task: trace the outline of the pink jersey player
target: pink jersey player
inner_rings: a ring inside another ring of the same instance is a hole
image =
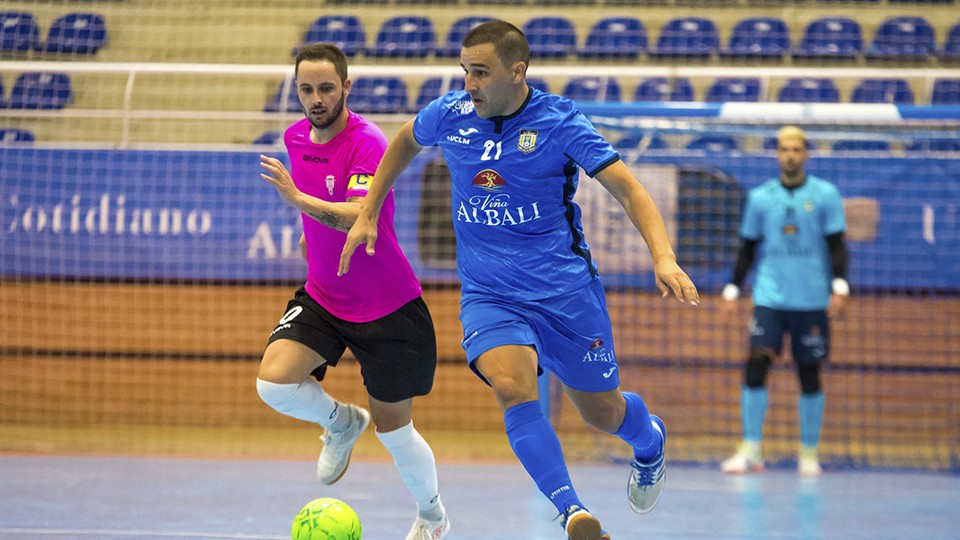
[[[379,223],[375,256],[358,257],[348,274],[337,277],[339,257],[345,242],[346,233],[322,224],[308,216],[303,215],[303,226],[307,249],[308,275],[306,291],[321,305],[333,315],[350,322],[368,322],[387,315],[422,294],[420,284],[399,246],[393,225],[395,206],[393,192],[386,199]],[[332,202],[343,202],[352,197],[363,197],[387,145],[387,140],[378,126],[350,111],[346,128],[327,143],[318,145],[310,140],[311,123],[306,118],[290,126],[285,132],[284,139],[290,159],[292,177],[297,188],[308,195]]]

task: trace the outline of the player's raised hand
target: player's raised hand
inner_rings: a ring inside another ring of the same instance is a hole
[[[656,283],[661,292],[663,297],[665,297],[672,292],[679,301],[685,303],[689,302],[693,306],[699,305],[699,295],[696,287],[688,276],[673,259],[659,261],[655,263],[654,270],[656,279]]]
[[[345,244],[341,254],[338,272],[338,276],[342,276],[348,272],[351,259],[357,247],[362,244],[366,244],[366,254],[370,256],[374,255],[375,243],[377,239],[377,226],[375,221],[374,221],[362,211],[348,232]]]
[[[260,155],[260,166],[268,172],[259,175],[274,186],[281,197],[286,203],[292,206],[297,207],[298,198],[303,194],[295,185],[290,174],[280,160],[264,155]]]

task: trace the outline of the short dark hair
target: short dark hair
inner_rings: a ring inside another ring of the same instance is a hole
[[[526,38],[522,31],[512,24],[501,20],[493,20],[481,24],[473,28],[463,39],[462,46],[469,47],[492,42],[496,53],[504,66],[510,66],[519,60],[529,66],[530,56],[530,48]]]
[[[336,46],[328,43],[312,43],[301,48],[297,53],[295,60],[295,77],[298,73],[299,66],[302,61],[328,61],[334,65],[337,74],[343,83],[347,78],[347,59],[343,52]]]

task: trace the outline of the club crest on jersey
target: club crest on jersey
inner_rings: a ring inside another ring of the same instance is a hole
[[[525,154],[529,154],[535,150],[538,134],[538,130],[521,129],[517,146],[519,151]]]
[[[485,169],[476,174],[471,185],[489,191],[496,191],[505,186],[506,186],[506,182],[500,174],[491,169]]]
[[[329,193],[332,197],[336,181],[335,176],[331,175],[327,175],[325,179],[325,183]]]

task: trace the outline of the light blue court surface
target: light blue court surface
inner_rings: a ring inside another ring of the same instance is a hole
[[[85,457],[37,457],[0,455],[0,539],[288,539],[291,520],[303,504],[317,497],[339,497],[352,505],[363,519],[365,540],[402,540],[413,519],[413,504],[390,462],[354,462],[338,485],[322,486],[314,479],[312,462]],[[581,497],[616,539],[960,539],[960,476],[911,472],[829,471],[818,480],[801,480],[793,470],[779,469],[748,477],[728,477],[709,467],[668,465],[666,490],[655,512],[642,516],[631,513],[625,498],[627,467],[623,465],[575,466],[570,470]],[[454,525],[449,540],[564,540],[553,510],[536,491],[518,464],[440,463],[442,494]]]

